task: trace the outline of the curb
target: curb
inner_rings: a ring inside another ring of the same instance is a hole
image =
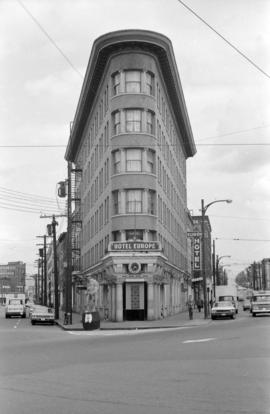
[[[123,327],[115,327],[107,328],[102,327],[97,330],[102,331],[121,331],[140,330],[147,330],[154,329],[158,330],[163,329],[171,329],[195,327],[202,326],[207,324],[211,322],[208,320],[204,323],[199,323],[185,324],[179,325],[151,326]],[[61,323],[55,320],[55,324],[59,326],[62,330],[69,331],[89,331],[81,327],[76,328],[71,326],[64,325]]]

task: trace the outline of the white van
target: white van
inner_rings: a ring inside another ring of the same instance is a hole
[[[26,309],[24,304],[24,300],[20,298],[12,297],[14,298],[7,298],[5,309],[5,317],[8,318],[12,317],[13,316],[19,316],[23,318],[27,317],[26,316]]]

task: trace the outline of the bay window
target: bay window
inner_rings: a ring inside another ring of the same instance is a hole
[[[148,72],[146,74],[146,93],[150,95],[154,95],[154,75],[152,73]]]
[[[154,134],[154,116],[153,112],[149,111],[147,111],[146,116],[146,129],[147,133],[152,134]]]
[[[118,150],[113,153],[113,170],[115,174],[120,173],[121,171],[120,165],[121,155],[120,151]]]
[[[146,170],[147,172],[154,173],[154,164],[155,156],[155,152],[151,150],[148,150],[147,153],[147,159]]]
[[[120,133],[121,131],[121,123],[120,112],[118,111],[116,112],[114,112],[113,117],[113,134],[116,135]]]
[[[142,110],[138,109],[127,109],[125,112],[125,128],[126,132],[141,132],[142,130]]]
[[[126,213],[142,213],[142,205],[143,191],[141,190],[127,190],[126,193]]]
[[[116,73],[112,76],[112,89],[113,95],[116,95],[120,93],[120,73],[118,72]]]
[[[120,199],[120,195],[119,191],[114,191],[113,194],[113,213],[115,214],[119,214],[119,209]]]
[[[127,70],[129,71],[125,71],[125,92],[130,93],[140,93],[141,91],[141,71],[135,70]]]
[[[142,171],[142,150],[140,149],[127,149],[126,152],[126,171],[130,171],[128,172],[135,171]]]

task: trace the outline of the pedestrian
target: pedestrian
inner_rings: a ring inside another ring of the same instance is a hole
[[[192,320],[193,318],[193,305],[194,307],[193,301],[191,297],[192,296],[190,296],[187,303],[189,315],[189,319]]]
[[[201,311],[203,305],[202,304],[202,300],[200,297],[197,302],[197,307],[199,312],[201,312]]]

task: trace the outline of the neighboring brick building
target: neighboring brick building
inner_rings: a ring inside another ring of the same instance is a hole
[[[103,35],[94,42],[66,153],[66,159],[72,162],[81,177],[80,183],[76,182],[76,190],[81,199],[81,231],[79,230],[81,261],[80,273],[73,276],[73,305],[75,310],[81,311],[85,304],[85,291],[77,289],[76,285],[88,284],[91,279],[98,280],[100,288],[94,299],[101,315],[117,322],[126,319],[155,319],[179,312],[186,306],[187,282],[190,277],[188,270],[186,173],[186,159],[194,155],[196,151],[172,46],[170,40],[161,34],[142,30],[124,30]]]
[[[0,265],[0,287],[1,301],[4,302],[4,298],[6,293],[17,293],[21,292],[21,293],[25,291],[26,264],[20,261],[14,262],[8,262],[8,264],[4,264]]]

